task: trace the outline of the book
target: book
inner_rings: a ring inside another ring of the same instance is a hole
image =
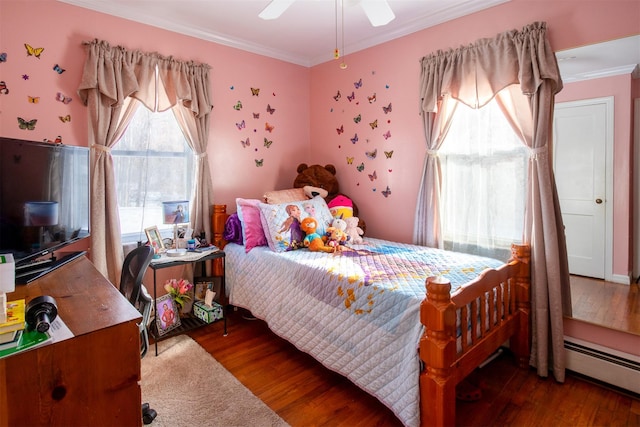
[[[10,331],[12,332],[8,332],[1,334],[0,335],[0,344],[3,344],[9,342],[14,341],[18,332],[19,331]]]
[[[0,344],[0,351],[16,347],[18,344],[22,334],[23,330],[18,330],[20,331],[15,331],[12,333],[6,334],[8,335],[12,335],[13,339],[10,341]]]
[[[6,357],[23,351],[39,347],[53,341],[53,337],[47,332],[43,333],[36,330],[31,330],[23,329],[17,344],[15,347],[0,350],[0,358]]]
[[[0,324],[0,334],[2,334],[19,330],[24,329],[25,325],[25,299],[19,299],[21,300],[10,301],[6,303],[7,317],[6,322]]]

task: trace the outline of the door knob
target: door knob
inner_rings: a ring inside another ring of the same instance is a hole
[[[598,198],[594,201],[598,204],[601,204],[603,202],[602,199]]]

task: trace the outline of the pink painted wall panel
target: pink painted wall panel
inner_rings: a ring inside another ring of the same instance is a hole
[[[53,139],[60,135],[66,145],[87,145],[87,113],[76,94],[86,56],[82,42],[94,39],[107,40],[112,46],[121,45],[131,50],[139,49],[181,59],[210,64],[214,108],[211,122],[208,155],[212,173],[215,202],[229,205],[231,211],[235,211],[235,197],[259,197],[267,190],[291,185],[297,164],[309,157],[309,84],[310,72],[307,68],[88,10],[52,0],[25,1],[1,0],[0,5],[0,51],[8,54],[7,61],[0,65],[0,80],[5,81],[10,94],[0,96],[0,135],[31,140]],[[33,131],[18,129],[17,117],[38,121]],[[45,47],[39,59],[26,55],[25,42],[34,47]],[[74,99],[67,106],[55,100],[58,91]],[[39,104],[29,104],[27,96],[40,96]],[[71,122],[62,123],[57,116],[70,114]],[[240,99],[247,106],[241,110],[232,108]],[[66,71],[59,75],[52,69],[57,63]],[[244,148],[240,141],[250,137],[251,148]],[[235,124],[244,119],[247,127],[239,131]],[[266,135],[273,142],[268,149],[264,146],[263,139]],[[251,87],[261,89],[258,97],[251,95]],[[272,116],[265,110],[268,104],[277,111]],[[264,131],[267,122],[275,127],[271,133]],[[263,159],[263,167],[257,167],[255,161]],[[253,119],[253,112],[260,112],[260,119]],[[28,74],[29,80],[22,80],[22,74]]]

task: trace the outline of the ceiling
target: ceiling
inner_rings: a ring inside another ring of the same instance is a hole
[[[269,4],[269,0],[57,0],[62,2],[142,23],[307,67],[332,60],[335,46],[349,54],[460,17],[510,1],[506,0],[387,0],[396,17],[386,26],[372,27],[358,0],[344,0],[343,10],[332,0],[297,0],[276,20],[262,20],[257,15]],[[559,66],[565,83],[594,78],[635,72],[635,77],[640,77],[640,35],[599,44],[558,52]],[[336,18],[340,21],[344,12],[344,51],[342,44],[342,28],[336,26]]]
[[[59,0],[59,1],[229,46],[308,67],[332,60],[336,42],[336,2],[332,0],[297,0],[277,19],[268,21],[258,17],[259,13],[269,4],[270,0]],[[358,0],[344,0],[344,48],[348,54],[469,14],[509,1],[505,0],[387,0],[396,17],[388,25],[374,28],[367,18]],[[342,10],[338,6],[338,20],[342,15]],[[342,51],[342,40],[338,46]]]

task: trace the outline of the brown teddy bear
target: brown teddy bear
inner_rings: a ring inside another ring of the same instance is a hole
[[[351,199],[339,191],[339,184],[336,175],[336,169],[334,165],[328,164],[324,166],[317,164],[309,166],[304,163],[300,163],[297,168],[298,175],[294,178],[293,188],[303,188],[308,197],[314,197],[320,194],[331,208],[331,203],[334,199],[339,198],[337,200]],[[359,217],[358,207],[352,200],[352,204],[353,216]],[[363,231],[366,231],[366,223],[360,218],[358,225]]]

